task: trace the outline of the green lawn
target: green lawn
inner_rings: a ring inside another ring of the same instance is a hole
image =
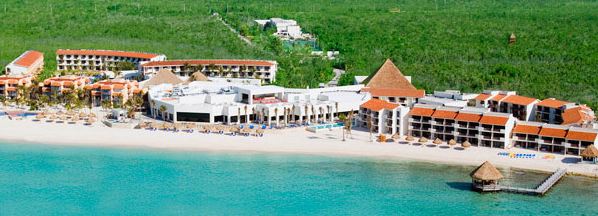
[[[261,36],[255,38],[258,46],[248,47],[210,15],[210,11],[217,11],[234,26],[240,29],[251,28],[253,19],[275,17],[296,19],[305,30],[318,35],[322,49],[340,51],[343,58],[339,65],[345,65],[350,75],[368,74],[376,69],[387,58],[392,58],[405,74],[411,75],[416,86],[428,90],[459,89],[465,91],[480,91],[484,89],[500,89],[517,90],[520,94],[541,98],[552,97],[590,104],[598,109],[598,1],[555,1],[474,0],[468,1],[434,0],[352,0],[214,1],[147,0],[83,1],[51,0],[44,1],[22,0],[5,0],[0,3],[0,64],[5,65],[26,49],[37,49],[46,53],[47,69],[55,69],[54,51],[59,48],[87,48],[141,51],[164,53],[170,58],[247,58],[274,59],[280,62],[281,69],[278,84],[296,87],[313,86],[331,77],[330,68],[332,64],[300,55],[281,52],[271,45],[276,43]],[[517,44],[507,46],[507,38],[512,31],[517,35]]]

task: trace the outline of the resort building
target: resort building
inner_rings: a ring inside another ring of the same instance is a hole
[[[411,83],[410,77],[404,76],[396,66],[388,59],[376,72],[372,74],[363,81],[366,85],[360,91],[372,98],[360,106],[359,113],[356,123],[358,126],[367,128],[374,133],[378,134],[382,134],[386,133],[402,135],[406,134],[407,130],[407,115],[411,106],[416,103],[418,99],[424,97],[426,91],[416,89]]]
[[[44,57],[42,52],[31,50],[25,52],[6,66],[5,71],[5,75],[35,75],[39,73],[43,69],[44,63]]]
[[[256,60],[181,60],[153,61],[142,64],[142,71],[145,77],[150,77],[162,69],[170,70],[184,80],[188,79],[194,72],[201,72],[209,78],[240,78],[249,79],[247,78],[259,79],[263,81],[263,83],[270,83],[275,81],[278,66],[276,61]]]
[[[290,124],[314,124],[335,121],[340,113],[346,114],[359,109],[359,104],[370,98],[366,95],[357,92],[364,86],[349,86],[313,89],[288,89],[276,86],[267,86],[247,85],[240,83],[234,83],[198,81],[185,84],[162,84],[151,87],[149,91],[150,111],[153,117],[175,122],[192,122],[237,124],[253,122],[276,126]]]
[[[64,76],[48,78],[42,83],[40,83],[40,87],[42,88],[42,92],[50,96],[54,95],[57,96],[78,90],[83,90],[84,86],[90,83],[90,79],[88,77],[80,76],[74,76],[70,75],[68,76]]]
[[[575,106],[575,103],[557,100],[553,98],[549,98],[541,101],[536,104],[536,121],[541,122],[553,124],[563,124],[563,112],[566,110]]]
[[[376,99],[371,99],[361,105],[359,111],[359,127],[368,128],[374,133],[379,134],[397,134],[400,136],[406,135],[406,130],[409,108],[400,105],[395,103],[391,103],[384,100]]]
[[[476,102],[476,107],[487,108],[494,112],[499,112],[500,109],[499,104],[501,100],[508,96],[512,95],[516,95],[516,92],[512,91],[506,91],[490,90],[486,90],[481,94],[480,94],[475,98]],[[505,111],[503,112],[506,112],[506,108]]]
[[[136,52],[105,50],[74,50],[60,49],[56,51],[57,70],[77,70],[100,71],[113,71],[118,70],[118,62],[130,62],[138,69],[141,63],[151,61],[161,61],[166,60],[166,55],[158,54]]]
[[[516,95],[516,93],[512,91],[484,91],[484,93],[479,95],[475,98],[476,102],[476,107],[489,108],[493,112],[510,113],[516,118],[520,120],[527,121],[534,120],[536,115],[535,111],[536,107],[535,106],[539,101],[538,99],[532,98]]]
[[[30,76],[16,75],[2,75],[4,76],[0,76],[0,96],[2,96],[6,99],[13,99],[17,98],[19,93],[18,88],[19,86],[27,87],[31,86],[32,82],[32,77]]]
[[[409,114],[409,134],[416,137],[424,137],[430,139],[434,139],[438,138],[444,141],[448,141],[454,139],[459,142],[469,141],[472,145],[496,148],[506,148],[511,146],[510,137],[511,131],[515,123],[515,118],[510,114],[491,112],[486,112],[473,109],[463,109],[457,108],[416,104],[411,110]]]
[[[379,99],[404,106],[409,107],[416,103],[419,98],[423,98],[425,95],[425,91],[416,89],[411,83],[411,77],[405,76],[399,70],[390,59],[387,59],[383,65],[374,73],[364,80],[365,86],[362,91],[370,94],[372,98]]]
[[[145,91],[139,87],[139,83],[135,81],[120,79],[115,79],[113,80],[107,80],[101,81],[91,84],[86,85],[84,88],[91,97],[91,101],[93,106],[101,106],[103,101],[109,101],[111,105],[118,104],[123,105],[127,100],[135,95],[142,96]]]
[[[426,104],[439,106],[456,107],[460,107],[475,106],[475,99],[479,94],[472,94],[462,93],[456,90],[447,90],[445,91],[434,91],[433,95],[428,95],[422,98],[418,98],[418,103],[422,104]]]
[[[578,127],[587,128],[595,128],[596,118],[594,111],[589,107],[585,105],[579,105],[565,110],[562,115],[563,119],[562,125],[574,126]]]
[[[598,130],[576,127],[534,122],[527,122],[519,121],[513,130],[513,136],[514,146],[517,147],[541,151],[574,155],[579,155],[586,148],[591,145],[598,144]]]
[[[263,28],[270,25],[276,27],[276,32],[273,34],[284,39],[302,39],[309,36],[304,35],[300,27],[295,20],[289,20],[278,18],[272,18],[268,20],[254,20]]]

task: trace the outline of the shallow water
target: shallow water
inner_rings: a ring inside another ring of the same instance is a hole
[[[73,214],[146,215],[165,214],[188,215],[207,214],[262,215],[266,214],[383,215],[559,215],[594,215],[598,210],[598,180],[580,177],[566,177],[546,196],[540,197],[503,193],[481,194],[469,190],[469,173],[474,167],[441,165],[430,163],[403,161],[391,161],[357,158],[272,154],[163,152],[151,150],[70,147],[22,144],[0,144],[0,215],[58,215]],[[544,178],[547,174],[523,172],[519,170],[502,170],[507,178],[505,183],[521,185],[535,185]]]

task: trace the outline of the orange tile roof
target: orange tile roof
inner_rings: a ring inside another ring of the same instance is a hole
[[[43,58],[43,53],[36,51],[28,51],[21,55],[15,62],[15,64],[25,67],[29,67],[31,66],[37,61],[42,58]]]
[[[569,103],[571,102],[569,102],[557,100],[553,98],[548,98],[550,99],[545,99],[541,101],[537,104],[535,105],[540,106],[541,106],[553,108],[557,109]]]
[[[63,84],[63,86],[68,87],[73,86],[74,82],[72,81],[64,81]]]
[[[142,65],[143,67],[160,66],[181,66],[185,64],[194,65],[200,65],[207,66],[212,64],[215,65],[229,65],[240,66],[244,65],[249,66],[273,66],[274,64],[273,62],[264,60],[239,60],[217,59],[206,59],[204,60],[176,60],[158,61],[154,61],[146,63]]]
[[[383,109],[386,109],[391,110],[399,106],[398,104],[389,103],[389,102],[383,100],[377,99],[370,99],[361,105],[360,107],[375,111],[379,111]]]
[[[589,107],[585,106],[579,106],[577,107],[571,108],[564,111],[562,115],[563,121],[562,125],[563,124],[581,124],[581,123],[593,121],[595,117],[593,114],[593,112]]]
[[[482,93],[484,94],[480,94],[474,99],[477,100],[484,101],[491,97],[493,95]]]
[[[122,84],[114,84],[114,89],[124,89],[125,86]]]
[[[538,135],[545,136],[559,138],[565,138],[565,136],[567,132],[565,129],[543,127],[540,131]]]
[[[510,118],[499,116],[497,116],[483,115],[480,120],[480,123],[483,124],[496,125],[505,126],[509,119]]]
[[[433,109],[418,107],[413,107],[409,113],[412,116],[424,116],[431,117],[433,115],[434,111]]]
[[[9,80],[7,80],[8,84],[18,84],[19,82],[19,80],[13,79]]]
[[[499,101],[505,97],[507,96],[503,94],[498,94],[489,99],[492,101]]]
[[[442,110],[435,110],[432,116],[434,118],[450,119],[454,119],[457,115],[458,113],[454,111]]]
[[[364,88],[364,91],[369,92],[372,96],[377,97],[383,96],[392,97],[405,97],[422,98],[426,95],[424,90],[410,89],[401,89],[395,88],[391,89],[387,88]]]
[[[103,90],[111,90],[112,88],[112,86],[110,85],[102,85],[101,88]]]
[[[519,124],[518,125],[517,124],[513,130],[513,133],[517,133],[530,134],[537,135],[540,131],[541,130],[540,126],[527,125],[523,125]]]
[[[51,86],[57,87],[62,86],[62,82],[58,81],[51,81]]]
[[[384,63],[378,70],[363,81],[366,83],[366,87],[375,88],[380,88],[409,89],[414,90],[416,89],[394,64],[389,58]]]
[[[521,105],[526,106],[535,102],[538,99],[533,98],[516,95],[510,95],[500,102],[507,103]]]
[[[56,51],[57,56],[58,55],[85,55],[106,56],[128,57],[134,58],[149,59],[159,56],[158,54],[147,53],[139,52],[117,51],[111,50],[66,50],[60,49]]]
[[[567,139],[572,140],[577,140],[584,141],[593,142],[595,141],[598,134],[596,133],[598,132],[587,132],[575,131],[569,130],[566,136]]]
[[[458,113],[458,114],[455,119],[456,120],[460,121],[473,122],[479,122],[480,118],[481,118],[481,114],[463,113]]]

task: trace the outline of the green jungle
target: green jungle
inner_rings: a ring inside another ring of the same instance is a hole
[[[578,1],[536,0],[526,1],[504,0],[476,0],[464,1],[442,0],[289,0],[269,1],[247,0],[241,1],[143,0],[81,0],[77,1],[57,0],[5,0],[0,3],[0,65],[6,65],[26,50],[33,49],[45,52],[46,64],[40,79],[56,74],[55,49],[107,49],[164,53],[171,59],[248,58],[277,60],[280,68],[275,84],[290,87],[315,87],[330,80],[333,76],[332,67],[348,71],[341,77],[340,84],[351,84],[354,75],[367,75],[374,71],[388,58],[392,59],[405,75],[411,76],[414,84],[430,93],[435,90],[455,89],[467,92],[479,92],[485,89],[515,90],[519,94],[542,99],[550,97],[582,103],[598,108],[598,1]],[[308,47],[284,49],[280,40],[271,35],[271,30],[258,28],[255,19],[266,19],[276,17],[297,20],[303,31],[316,35],[319,46],[325,51],[340,51],[340,57],[335,60],[327,60],[311,55]],[[252,41],[251,46],[241,40],[221,22],[220,18]],[[516,43],[509,44],[510,33],[516,34]]]

